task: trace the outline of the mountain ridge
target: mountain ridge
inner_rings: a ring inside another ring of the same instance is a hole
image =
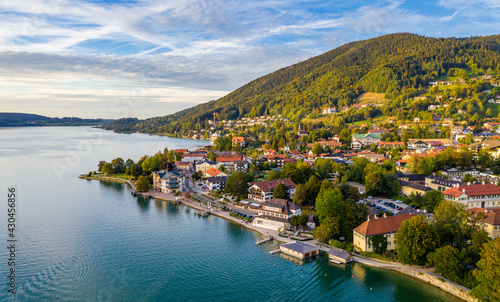
[[[143,132],[158,132],[173,133],[177,131],[208,127],[207,121],[213,118],[213,112],[218,113],[218,120],[238,119],[244,116],[280,115],[299,122],[313,110],[320,110],[325,106],[341,107],[353,104],[358,96],[365,92],[385,93],[386,97],[392,101],[416,95],[432,81],[445,74],[451,68],[470,68],[474,66],[480,69],[498,69],[500,61],[500,35],[464,38],[435,38],[406,33],[397,33],[360,41],[350,42],[325,53],[265,75],[250,82],[221,98],[180,111],[170,115],[135,121],[121,121],[122,130],[126,128]],[[109,125],[109,129],[119,130],[118,121]]]

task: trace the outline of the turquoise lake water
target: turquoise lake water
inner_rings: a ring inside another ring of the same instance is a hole
[[[207,145],[207,141],[187,140],[137,134],[117,134],[87,127],[48,127],[0,129],[0,202],[0,240],[4,246],[0,251],[0,271],[3,277],[0,287],[0,301],[450,301],[462,301],[450,295],[424,283],[396,273],[355,264],[343,266],[331,265],[324,256],[306,262],[267,253],[278,247],[276,241],[258,246],[254,244],[261,236],[238,225],[216,217],[201,218],[194,215],[193,209],[164,202],[133,197],[126,185],[77,179],[78,175],[95,169],[99,160],[110,161],[118,156],[138,160],[142,155],[154,153],[165,148],[198,148]],[[16,276],[17,294],[13,296],[7,293],[7,212],[6,197],[8,185],[15,185],[19,193],[16,209]]]

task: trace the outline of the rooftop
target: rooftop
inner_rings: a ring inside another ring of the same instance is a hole
[[[310,245],[299,242],[292,242],[294,243],[289,243],[281,245],[282,246],[289,249],[299,253],[304,254],[319,250],[319,248],[311,246]]]
[[[364,236],[373,236],[382,234],[393,233],[397,232],[401,225],[403,221],[407,220],[415,216],[417,216],[413,214],[405,214],[403,215],[399,215],[383,217],[375,218],[376,217],[371,217],[353,230]]]

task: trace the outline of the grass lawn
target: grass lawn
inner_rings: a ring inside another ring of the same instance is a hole
[[[370,127],[374,124],[372,123],[367,120],[362,120],[364,121],[358,121],[353,123],[354,125],[359,126],[362,124],[366,124],[370,126]]]
[[[491,109],[492,115],[490,116],[494,117],[498,116],[499,112],[499,104],[496,104],[486,103],[485,107],[485,111],[489,108]]]
[[[377,93],[367,92],[362,94],[357,98],[357,102],[361,103],[374,104],[382,104],[386,102],[385,95],[384,93]]]

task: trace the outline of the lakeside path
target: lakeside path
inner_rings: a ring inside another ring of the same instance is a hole
[[[479,301],[470,295],[471,290],[447,279],[432,272],[432,269],[418,266],[405,266],[398,263],[369,258],[356,253],[351,253],[354,261],[368,266],[396,271],[437,287],[453,295],[466,301],[475,302]],[[230,212],[224,211],[218,208],[210,208],[196,201],[190,200],[167,193],[163,193],[155,190],[151,190],[147,192],[137,192],[135,185],[132,181],[114,177],[96,176],[89,177],[82,175],[78,178],[118,182],[128,184],[133,192],[140,196],[153,198],[169,202],[178,202],[189,207],[205,212],[209,212],[213,215],[233,222],[239,224],[244,227],[259,233],[264,236],[272,235],[275,240],[287,243],[297,241],[289,238],[279,236],[278,232],[276,231],[255,226],[252,223],[230,216]],[[322,251],[327,252],[330,248],[314,240],[310,240],[312,244],[319,247]]]

